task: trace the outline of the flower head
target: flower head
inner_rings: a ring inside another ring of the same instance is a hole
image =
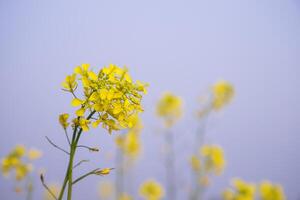
[[[259,189],[261,200],[285,200],[286,198],[282,187],[281,186],[281,185],[272,184],[272,183],[268,181],[264,181],[259,185]]]
[[[59,122],[64,129],[66,129],[69,125],[68,121],[69,115],[70,114],[65,113],[60,115],[59,116]]]
[[[77,117],[75,121],[73,120],[75,126],[79,126],[85,131],[89,130],[89,125],[90,123],[95,127],[101,124],[103,128],[107,129],[110,134],[113,130],[117,130],[129,128],[133,126],[135,117],[138,113],[143,111],[141,103],[142,98],[146,91],[147,84],[144,84],[139,81],[133,82],[128,72],[127,68],[121,68],[112,64],[107,67],[102,68],[99,72],[95,72],[91,70],[89,64],[83,64],[83,65],[76,67],[74,71],[76,79],[74,82],[76,82],[76,87],[71,87],[67,89],[64,87],[66,91],[71,92],[74,97],[71,103],[73,107],[78,107],[75,113],[76,113]],[[83,96],[81,97],[76,96],[75,91],[78,87],[81,81]]]
[[[212,87],[213,99],[212,104],[212,108],[216,110],[220,110],[220,109],[231,101],[234,95],[234,89],[232,85],[229,82],[225,81],[219,81]]]
[[[250,183],[248,183],[240,179],[233,179],[232,183],[233,189],[229,188],[224,191],[223,194],[223,199],[226,200],[254,200],[255,198],[255,185]]]
[[[200,151],[201,154],[204,160],[204,165],[206,170],[210,172],[211,171],[212,171],[218,174],[222,172],[224,168],[225,164],[225,161],[223,152],[222,148],[216,145],[203,145],[203,146]]]
[[[142,197],[147,200],[157,200],[161,199],[164,195],[164,191],[161,185],[155,181],[153,180],[149,180],[145,182],[140,186],[140,188],[139,192]]]
[[[30,149],[28,152],[26,149],[23,145],[17,145],[9,154],[2,159],[1,164],[1,171],[4,176],[8,176],[11,172],[14,172],[15,178],[18,182],[22,180],[31,172],[33,168],[31,163],[28,161],[31,160],[38,159],[41,155],[42,154],[39,150],[35,149]],[[24,159],[27,158],[23,156],[27,155],[28,160]]]
[[[165,124],[168,126],[171,126],[181,117],[182,113],[182,101],[180,97],[176,96],[171,93],[165,93],[159,101],[157,105],[157,114],[165,120]]]

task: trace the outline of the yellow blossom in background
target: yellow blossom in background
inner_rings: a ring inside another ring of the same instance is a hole
[[[100,183],[99,186],[99,195],[100,199],[109,199],[113,196],[114,192],[114,186],[111,182],[107,181],[104,181]]]
[[[59,186],[56,184],[51,184],[48,186],[51,192],[57,197],[58,197],[60,190],[60,186]],[[52,195],[46,190],[44,192],[44,198],[42,199],[47,200],[52,200],[54,199]]]
[[[100,125],[111,133],[111,131],[130,128],[135,124],[135,117],[138,113],[143,111],[141,103],[142,98],[146,91],[147,84],[144,84],[139,81],[133,82],[128,72],[127,68],[121,68],[115,65],[111,64],[107,67],[103,68],[97,72],[95,72],[91,69],[89,64],[83,64],[75,68],[73,75],[67,77],[63,85],[63,87],[66,91],[71,92],[74,97],[71,103],[73,107],[79,107],[75,112],[77,117],[73,121],[73,127],[81,127],[85,131],[89,131],[89,125],[92,124],[94,128]],[[75,91],[78,87],[81,81],[82,88],[84,95],[83,97],[76,96]],[[65,118],[62,118],[60,121],[63,127],[66,127]]]
[[[229,82],[225,81],[219,81],[212,87],[213,97],[212,105],[213,109],[217,110],[221,110],[220,109],[231,101],[234,95],[234,88]]]
[[[248,183],[240,179],[233,179],[232,183],[233,189],[229,188],[224,191],[223,194],[223,199],[226,200],[254,200],[255,198],[255,185],[250,183]]]
[[[26,149],[23,145],[17,145],[8,155],[1,160],[1,171],[3,175],[7,177],[11,172],[14,173],[15,178],[18,182],[19,181],[23,180],[33,169],[33,167],[31,163],[30,164],[28,159],[27,161],[24,156],[27,155],[27,157],[31,160],[37,159],[41,156],[41,152],[36,149],[32,149],[28,151]]]
[[[204,159],[204,165],[206,170],[210,172],[211,171],[215,172],[216,174],[220,174],[223,170],[225,166],[225,162],[223,150],[220,146],[214,145],[203,145],[203,146],[200,151],[201,155]]]
[[[59,116],[59,122],[64,129],[66,129],[68,127],[69,123],[68,122],[69,114],[65,113],[60,115]]]
[[[117,199],[120,200],[133,200],[133,198],[128,194],[125,193],[121,194],[121,196]]]
[[[133,126],[129,129],[127,133],[122,135],[118,135],[115,140],[117,147],[119,147],[124,155],[128,156],[132,158],[136,158],[139,154],[141,150],[141,144],[140,137],[140,133],[143,127],[143,126],[139,117],[137,115],[133,120]]]
[[[281,185],[272,184],[272,183],[268,181],[264,181],[259,185],[259,189],[261,200],[285,200],[286,198],[282,187],[281,186]]]
[[[30,160],[34,160],[38,159],[42,156],[42,152],[37,149],[31,148],[30,150],[29,148],[27,155]]]
[[[182,102],[181,98],[171,93],[165,93],[162,97],[158,102],[157,107],[157,112],[158,116],[162,117],[165,121],[166,126],[171,126],[181,117],[183,110],[182,106]]]
[[[149,180],[145,182],[140,186],[139,192],[142,197],[147,200],[158,200],[164,197],[164,191],[161,185],[155,181],[153,180]]]

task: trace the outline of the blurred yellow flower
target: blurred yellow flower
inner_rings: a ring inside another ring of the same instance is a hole
[[[111,133],[114,130],[130,128],[134,125],[134,116],[143,111],[141,103],[142,97],[142,93],[146,93],[147,84],[144,84],[139,81],[133,82],[128,72],[127,68],[121,68],[115,65],[111,64],[107,67],[105,67],[96,73],[91,70],[88,64],[83,64],[75,68],[74,73],[77,75],[68,76],[63,86],[65,90],[70,92],[73,94],[74,98],[71,103],[73,107],[79,107],[76,111],[76,121],[75,126],[80,126],[85,131],[89,130],[90,119],[93,127],[97,127],[100,124]],[[76,80],[81,81],[83,87],[84,97],[77,97],[75,93],[74,93],[77,88]],[[85,115],[88,110],[93,114],[86,117]],[[64,128],[66,123],[62,123]],[[64,117],[62,120],[66,121]]]
[[[259,186],[259,188],[261,200],[285,200],[286,198],[282,187],[281,186],[281,185],[272,184],[272,183],[268,181],[263,181]]]
[[[181,117],[183,110],[182,106],[182,102],[181,98],[171,93],[165,93],[162,97],[158,102],[157,107],[157,114],[165,120],[165,123],[167,127],[171,126]]]
[[[200,152],[204,159],[204,165],[206,170],[210,172],[211,171],[215,172],[216,174],[220,174],[223,170],[225,166],[225,162],[223,150],[220,146],[214,145],[203,145],[203,146],[200,151]]]
[[[30,150],[29,148],[27,155],[30,160],[34,160],[38,159],[42,156],[42,152],[37,149],[33,148],[31,148]]]
[[[142,197],[147,200],[158,200],[164,197],[164,191],[161,185],[155,181],[153,180],[149,180],[145,182],[140,186],[139,192]]]
[[[3,175],[4,176],[8,176],[10,172],[14,172],[16,181],[20,181],[22,180],[32,171],[33,167],[32,164],[27,161],[23,159],[24,155],[27,154],[29,159],[33,158],[36,159],[40,157],[37,152],[39,150],[33,149],[35,150],[32,149],[27,152],[26,148],[22,145],[17,145],[7,156],[2,159],[1,164],[1,171]]]
[[[233,179],[232,183],[233,189],[226,189],[223,193],[223,199],[226,200],[254,200],[255,198],[255,185],[250,183],[248,183],[240,179]]]
[[[66,129],[68,127],[69,123],[68,122],[69,114],[65,113],[60,115],[59,116],[59,122],[64,129]]]
[[[112,183],[108,181],[104,181],[100,183],[99,186],[99,195],[101,199],[108,199],[112,197],[114,193],[114,187]]]
[[[132,121],[133,122],[133,126],[130,128],[126,134],[118,135],[115,140],[116,143],[119,148],[121,149],[124,154],[124,155],[128,156],[132,158],[136,158],[139,154],[141,150],[141,144],[140,137],[140,133],[143,127],[141,120],[140,120],[137,115]]]
[[[234,95],[234,88],[229,82],[225,81],[219,81],[214,85],[212,89],[213,95],[213,100],[212,105],[213,109],[217,110],[221,110],[220,109],[231,101]]]

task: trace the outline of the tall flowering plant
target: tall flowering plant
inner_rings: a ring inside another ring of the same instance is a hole
[[[71,114],[64,113],[59,116],[59,121],[65,132],[69,147],[69,151],[64,150],[56,145],[48,139],[51,144],[67,153],[69,157],[64,180],[58,196],[52,195],[55,199],[62,200],[67,189],[67,199],[72,200],[72,195],[73,185],[90,175],[105,175],[110,173],[111,168],[105,168],[103,169],[97,168],[74,180],[73,177],[73,168],[79,164],[74,165],[74,162],[77,148],[84,147],[96,152],[97,149],[82,145],[78,145],[82,133],[89,131],[91,126],[95,128],[99,126],[107,130],[110,134],[114,131],[130,128],[133,126],[137,115],[143,111],[141,103],[143,95],[146,93],[146,85],[138,81],[134,82],[131,78],[126,68],[121,68],[112,64],[95,72],[90,68],[89,64],[83,64],[80,66],[76,67],[73,74],[67,76],[65,80],[62,84],[63,90],[72,95],[71,105],[76,108],[73,118],[69,120]],[[71,129],[72,133],[70,138],[67,130]],[[41,179],[44,184],[44,179],[42,175]],[[50,194],[52,190],[48,190]]]

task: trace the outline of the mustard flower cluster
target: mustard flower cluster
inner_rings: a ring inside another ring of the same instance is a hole
[[[140,186],[139,192],[142,197],[146,200],[159,200],[163,198],[164,196],[164,190],[160,184],[154,180],[149,180],[145,182]]]
[[[226,200],[253,200],[257,199],[264,200],[285,200],[286,198],[282,188],[280,185],[274,184],[268,181],[264,181],[258,185],[256,185],[252,183],[248,183],[240,179],[233,179],[232,184],[233,188],[229,188],[224,191],[223,194],[223,199]]]
[[[21,181],[22,180],[32,171],[33,167],[32,163],[30,162],[41,157],[43,155],[42,154],[39,150],[35,149],[28,149],[28,150],[22,145],[17,145],[7,156],[2,159],[1,164],[1,171],[4,176],[8,176],[11,172],[13,172],[17,181]]]
[[[213,109],[218,110],[219,110],[231,101],[234,95],[234,89],[232,85],[229,82],[225,81],[220,81],[213,85],[212,90],[213,96],[212,105]]]
[[[211,96],[210,94],[208,98],[204,96],[200,97],[201,103],[204,104],[202,108],[198,111],[198,117],[201,118],[204,116],[208,115],[211,111],[219,111],[225,106],[231,102],[234,96],[235,92],[234,88],[232,84],[226,81],[219,81],[213,85],[211,89]]]
[[[130,128],[126,134],[120,135],[117,136],[115,141],[118,147],[122,150],[123,154],[130,157],[131,158],[136,158],[139,154],[141,150],[141,144],[140,137],[140,133],[143,127],[143,126],[139,117],[137,115],[133,121],[133,127]]]
[[[191,157],[191,161],[190,161],[192,169],[195,171],[200,171],[207,173],[211,173],[211,172],[218,175],[219,174],[223,171],[225,166],[225,162],[223,150],[220,146],[216,145],[203,145],[200,150],[200,154],[198,155],[194,155]]]
[[[139,81],[133,82],[126,68],[121,68],[115,65],[111,64],[97,72],[91,71],[89,64],[83,64],[80,66],[76,67],[73,74],[66,77],[65,81],[62,84],[63,90],[71,93],[74,97],[71,103],[73,107],[79,107],[76,111],[77,118],[72,120],[72,125],[81,127],[84,131],[88,131],[91,123],[93,127],[97,127],[100,124],[111,133],[114,130],[118,130],[133,127],[134,119],[139,112],[143,111],[141,103],[143,95],[147,93],[146,89],[147,85],[142,83]],[[59,119],[63,128],[67,128],[69,124],[68,119],[68,114],[62,114]],[[80,81],[83,89],[81,98],[74,93],[77,91]]]
[[[282,186],[278,184],[274,184],[268,181],[264,181],[259,185],[260,199],[263,200],[284,200],[286,199]]]
[[[166,126],[171,126],[182,116],[183,110],[182,106],[182,102],[181,98],[173,94],[168,92],[167,94],[166,92],[158,102],[157,107],[157,114],[164,119]]]

